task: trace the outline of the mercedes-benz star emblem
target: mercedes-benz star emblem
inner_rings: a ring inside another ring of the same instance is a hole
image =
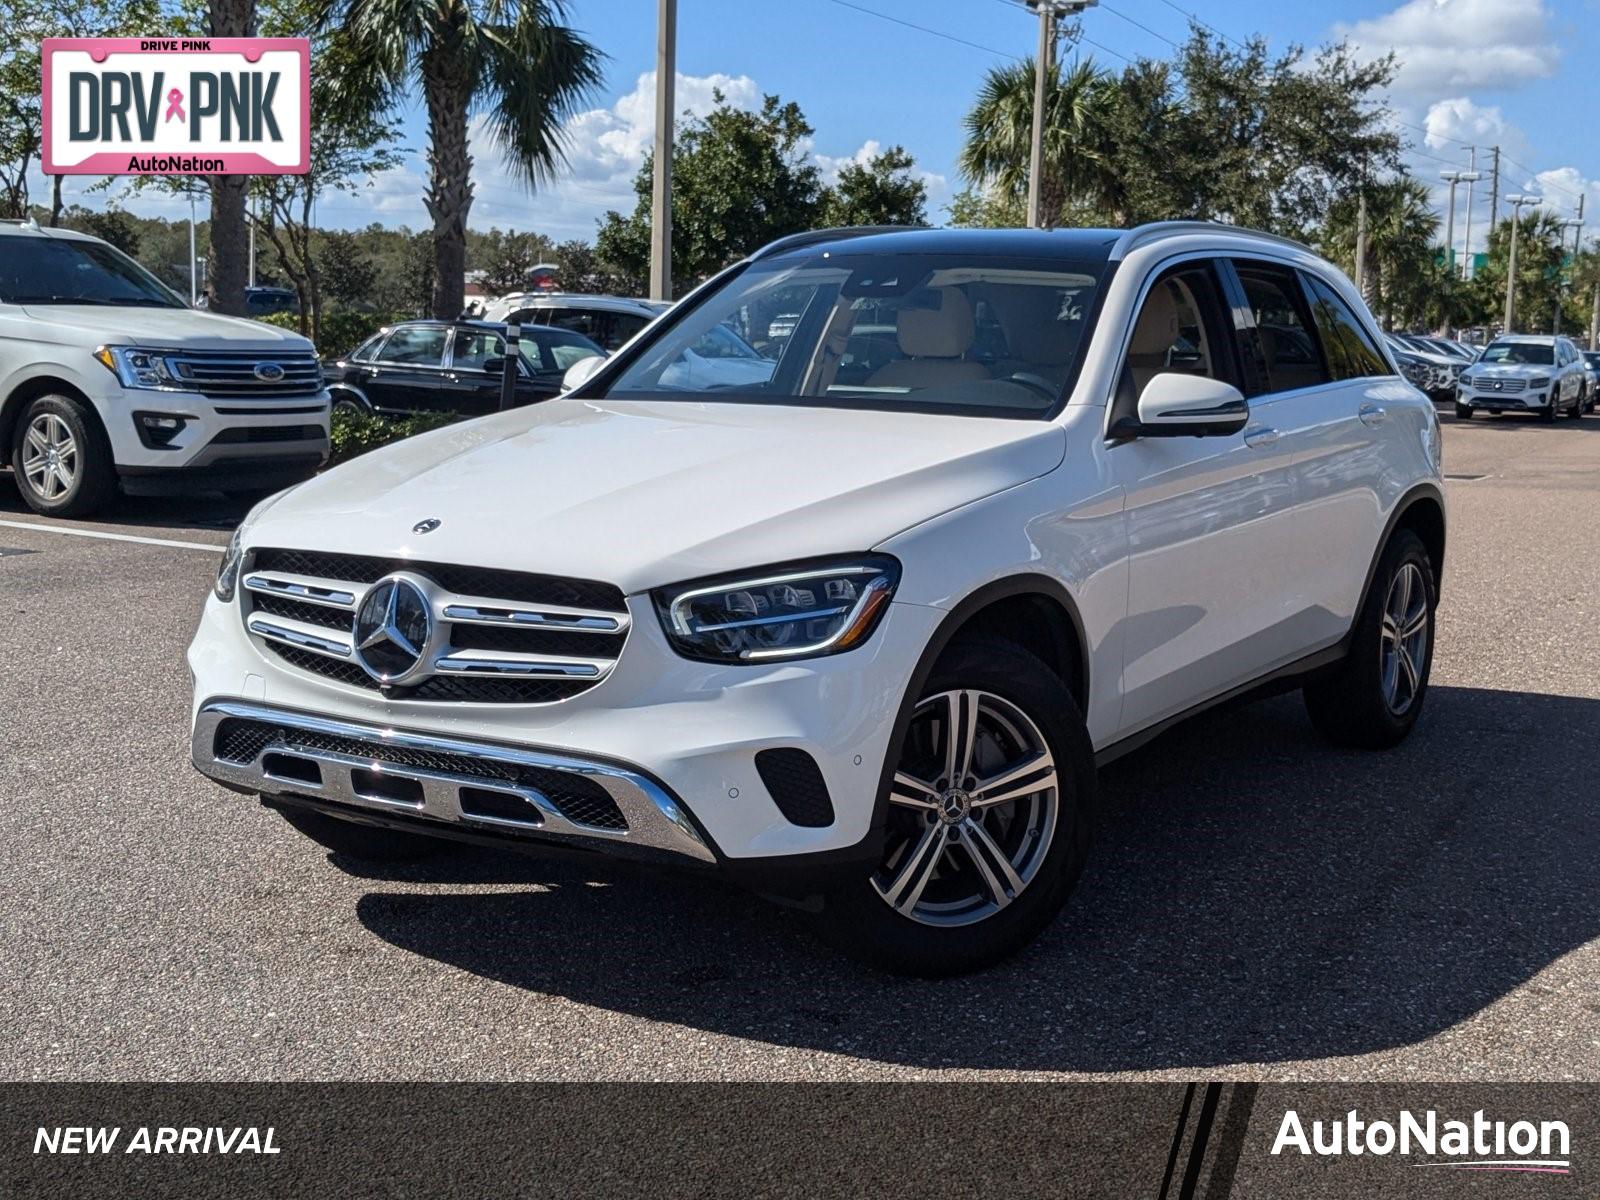
[[[418,522],[412,527],[412,532],[418,534],[425,534],[431,532],[439,527],[442,523],[440,519],[436,518],[428,518]]]
[[[423,672],[433,630],[432,607],[428,596],[418,584],[404,575],[392,575],[379,580],[365,594],[357,612],[354,625],[355,656],[362,667],[381,685],[404,684]]]
[[[285,369],[277,362],[261,362],[254,367],[253,374],[257,380],[267,383],[274,383],[282,381],[285,376]]]
[[[1495,381],[1493,385],[1495,390],[1503,390],[1503,383],[1499,381]]]

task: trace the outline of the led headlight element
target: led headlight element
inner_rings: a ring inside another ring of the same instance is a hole
[[[687,657],[708,661],[753,663],[840,653],[864,642],[881,618],[899,580],[899,564],[888,556],[866,555],[834,563],[796,566],[659,590],[652,595],[667,635],[676,650]]]
[[[124,388],[139,390],[191,390],[185,382],[173,375],[168,366],[164,352],[121,346],[101,346],[94,351],[94,358],[115,374]]]
[[[236,592],[243,556],[242,545],[244,525],[242,524],[231,537],[220,564],[214,587],[215,597],[224,602],[231,602]]]

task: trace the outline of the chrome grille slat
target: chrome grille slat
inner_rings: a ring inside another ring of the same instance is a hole
[[[269,351],[175,351],[164,355],[169,374],[207,395],[225,399],[246,398],[302,397],[320,392],[323,383],[322,365],[313,353],[289,350],[279,355]],[[282,373],[278,379],[264,380],[255,375],[256,368],[263,363],[277,364]]]
[[[433,619],[442,634],[432,646],[428,676],[383,688],[386,699],[482,703],[548,703],[562,701],[599,683],[610,674],[624,644],[631,619],[619,591],[605,584],[489,569],[269,549],[257,549],[240,584],[246,627],[283,661],[338,683],[376,690],[380,684],[365,672],[355,648],[354,624],[369,586],[400,569],[430,586]],[[508,598],[450,589],[447,582],[505,584]],[[565,603],[572,599],[594,599],[615,608]]]

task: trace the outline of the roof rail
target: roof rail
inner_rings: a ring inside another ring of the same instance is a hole
[[[818,243],[887,233],[926,230],[927,226],[880,225],[841,227],[811,230],[786,236],[769,243],[749,256],[749,261],[754,261],[776,254]]]
[[[38,230],[39,226],[36,218],[31,215],[19,218],[0,218],[0,224],[10,224],[17,225],[23,228]]]
[[[1300,241],[1240,226],[1219,222],[1188,220],[1172,220],[1147,223],[1125,232],[1113,247],[1109,257],[1111,261],[1119,261],[1135,249],[1162,239],[1187,234],[1237,234],[1265,240],[1310,253],[1317,253],[1313,248]]]

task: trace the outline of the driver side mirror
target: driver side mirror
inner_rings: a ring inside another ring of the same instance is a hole
[[[562,387],[564,391],[571,391],[593,377],[607,361],[606,357],[592,356],[580,360],[567,369],[563,376]]]
[[[1242,393],[1231,384],[1204,376],[1164,371],[1150,379],[1139,397],[1137,418],[1123,417],[1111,427],[1111,436],[1123,438],[1227,436],[1242,430],[1249,421],[1249,406]]]
[[[502,356],[491,356],[484,359],[479,369],[488,374],[499,376],[503,375],[506,367],[506,359]]]

